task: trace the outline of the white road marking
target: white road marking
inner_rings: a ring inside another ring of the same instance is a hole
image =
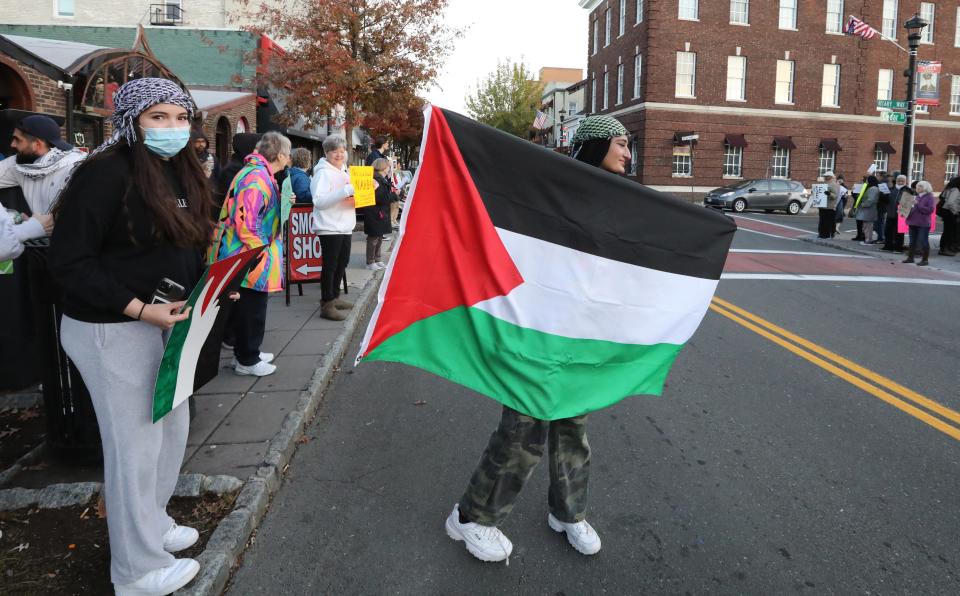
[[[799,255],[805,255],[842,258],[867,259],[872,259],[875,257],[864,255],[836,254],[807,251],[766,250],[760,249],[730,249],[729,252],[742,253],[778,254]]]
[[[743,219],[755,222],[778,227],[795,231],[803,232],[806,234],[811,234],[816,233],[810,230],[786,225],[767,221],[759,219],[737,215],[732,215],[732,217],[737,218]]]
[[[897,283],[944,286],[960,286],[960,281],[894,277],[872,276],[850,276],[828,275],[747,273],[722,273],[721,280],[766,280],[851,282],[890,283]]]
[[[738,231],[743,231],[757,234],[771,237],[783,240],[799,241],[799,239],[797,238],[788,237],[759,231],[746,228],[739,228],[738,226]]]

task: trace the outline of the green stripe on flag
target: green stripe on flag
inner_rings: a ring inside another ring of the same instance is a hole
[[[7,260],[5,261],[0,261],[0,275],[13,274],[13,260]]]
[[[636,345],[597,340],[561,337],[522,327],[506,322],[478,309],[458,307],[417,322],[386,340],[363,359],[405,363],[422,368],[486,395],[514,409],[540,419],[551,420],[571,417],[608,406],[628,396],[641,394],[660,395],[671,366],[683,346],[672,344]]]

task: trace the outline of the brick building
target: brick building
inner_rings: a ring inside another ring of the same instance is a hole
[[[916,12],[931,23],[919,48],[919,60],[942,60],[940,104],[917,116],[914,175],[940,187],[948,176],[956,175],[960,145],[960,7],[956,1],[924,2],[912,0],[578,0],[589,12],[588,111],[617,116],[635,136],[636,177],[640,182],[666,190],[699,193],[744,178],[783,177],[809,184],[829,168],[857,179],[871,163],[888,172],[900,169],[903,126],[883,121],[876,99],[906,99],[907,53],[879,36],[867,41],[841,32],[852,13],[906,47],[907,31],[901,26]],[[700,136],[692,148],[679,138],[691,133]]]

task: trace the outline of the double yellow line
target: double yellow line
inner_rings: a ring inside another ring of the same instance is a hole
[[[710,309],[773,342],[793,353],[891,405],[960,441],[960,414],[900,384],[782,328],[724,300],[714,297]]]

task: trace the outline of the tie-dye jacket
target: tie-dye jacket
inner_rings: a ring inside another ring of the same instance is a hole
[[[214,236],[214,242],[208,256],[208,263],[229,257],[245,250],[267,245],[262,258],[249,271],[241,287],[264,292],[273,292],[283,290],[284,279],[280,194],[266,159],[258,153],[253,153],[245,158],[243,167],[234,178],[221,210]]]

